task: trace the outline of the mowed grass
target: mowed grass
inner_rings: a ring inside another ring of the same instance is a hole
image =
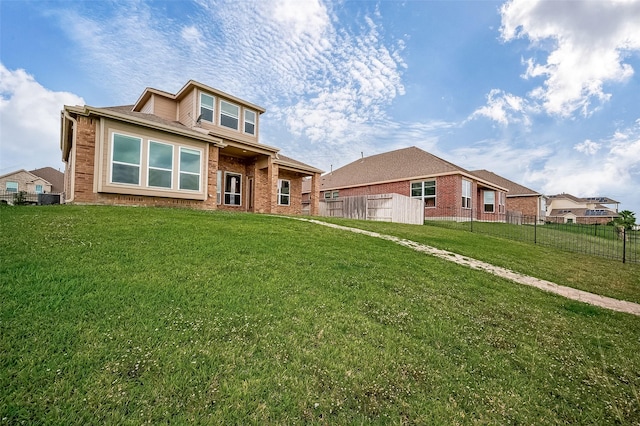
[[[640,420],[640,318],[571,301],[422,254],[386,241],[280,217],[146,208],[55,206],[1,208],[0,279],[0,422],[10,424],[302,424],[637,424]],[[389,225],[388,230],[421,238],[423,229]],[[467,244],[461,250],[480,253],[485,243]],[[438,240],[456,252],[457,235],[447,244],[443,233]],[[522,250],[511,242],[501,241],[504,252]],[[532,272],[539,257],[531,256]]]
[[[640,303],[640,263],[623,263],[619,260],[566,251],[547,246],[524,242],[461,230],[428,225],[421,226],[382,222],[352,220],[329,218],[320,218],[324,221],[404,238],[442,249],[447,250],[559,284],[605,296]]]

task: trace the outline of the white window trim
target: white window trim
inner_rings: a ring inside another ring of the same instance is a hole
[[[19,182],[7,181],[5,185],[5,191],[8,192],[15,193],[19,192]],[[10,190],[9,185],[10,184],[15,184],[15,191],[12,187]]]
[[[142,165],[143,143],[143,138],[138,136],[133,135],[121,132],[112,132],[111,137],[111,151],[109,169],[110,177],[110,184],[131,186],[142,187]],[[130,166],[135,166],[131,163],[126,163],[114,160],[115,138],[116,134],[117,135],[138,139],[140,144],[140,149],[139,162],[136,166],[138,167],[138,183],[134,184],[135,183],[115,182],[113,179],[113,164],[120,164]]]
[[[224,186],[225,188],[223,192],[224,193],[224,197],[223,201],[224,205],[239,207],[243,206],[242,205],[242,174],[233,172],[225,172],[224,175]],[[231,192],[227,192],[226,189],[226,185],[227,177],[230,175],[239,176],[240,189],[239,187],[239,193]],[[239,196],[239,200],[240,200],[239,204],[230,204],[226,203],[226,195],[228,195]]]
[[[215,119],[215,110],[216,98],[208,93],[203,92],[199,92],[199,104],[198,117],[202,120],[210,123],[214,123]],[[212,112],[211,117],[212,115],[212,120],[213,121],[205,120],[201,117],[202,112],[202,108],[209,110]],[[202,96],[208,96],[212,98],[212,107],[210,108],[207,106],[202,104]]]
[[[290,206],[291,190],[291,182],[290,180],[282,179],[278,179],[278,191],[277,189],[278,195],[278,205],[286,206]],[[288,184],[289,193],[285,194],[281,192],[283,182],[287,182]],[[287,203],[281,203],[281,197],[285,196],[287,200]]]
[[[495,197],[496,191],[483,191],[483,212],[486,213],[495,213]],[[489,204],[486,199],[487,194],[490,194],[488,193],[493,193],[493,203]],[[487,210],[487,206],[491,205],[491,211]]]
[[[201,192],[202,186],[202,174],[203,154],[202,150],[193,147],[179,146],[178,165],[178,181],[176,190],[182,191],[195,192]],[[181,154],[183,150],[198,152],[199,156],[199,169],[198,173],[190,172],[186,171],[182,171],[181,166]],[[190,175],[198,175],[198,190],[190,189],[186,189],[180,188],[180,175],[184,173]]]
[[[244,115],[243,126],[243,133],[255,136],[256,132],[256,122],[257,114],[256,112],[252,110],[244,109],[243,111]],[[253,133],[247,132],[246,131],[246,124],[248,123],[253,124],[254,128],[254,129]],[[253,114],[253,121],[248,120],[247,118],[247,114],[248,112]]]
[[[413,184],[420,183],[421,196],[415,196],[411,195],[411,198],[417,199],[421,199],[425,203],[427,199],[433,199],[433,206],[426,206],[426,203],[424,208],[435,208],[437,204],[437,179],[428,179],[430,180],[412,181],[410,187],[411,193],[413,189]],[[426,189],[425,183],[433,181],[433,187],[435,190],[435,195],[425,195]]]
[[[219,125],[226,128],[233,129],[237,131],[239,130],[238,127],[240,124],[240,106],[227,101],[221,99],[220,101],[219,114],[220,115],[219,120]],[[235,128],[235,129],[222,124],[222,115],[236,119],[238,124]],[[236,116],[231,115],[223,111],[222,104],[224,103],[228,105],[235,106],[238,110],[238,112]]]
[[[462,179],[462,186],[461,190],[462,194],[462,208],[465,209],[471,209],[472,205],[471,202],[472,198],[471,193],[472,195],[472,186],[473,188],[472,182],[465,179]],[[465,189],[468,189],[468,194],[465,194]],[[469,202],[465,203],[465,201],[466,200]],[[464,184],[468,184],[468,186],[466,185]]]
[[[175,145],[150,139],[148,142],[147,157],[147,186],[150,188],[155,188],[169,190],[173,189],[174,185],[174,172],[173,168],[175,160]],[[172,167],[171,169],[162,168],[158,167],[151,167],[150,163],[151,145],[152,143],[169,146],[171,147],[171,151]],[[150,170],[154,170],[169,171],[171,175],[171,183],[169,187],[155,186],[150,185],[149,180],[150,182],[149,175]]]
[[[222,171],[218,170],[216,174],[216,180],[217,178],[216,185],[216,204],[219,205],[222,203],[222,187],[224,183],[223,184],[222,175]]]

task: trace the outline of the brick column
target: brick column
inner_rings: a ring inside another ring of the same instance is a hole
[[[310,205],[310,209],[309,213],[311,216],[315,216],[319,215],[319,203],[320,181],[320,173],[314,173],[311,180]]]

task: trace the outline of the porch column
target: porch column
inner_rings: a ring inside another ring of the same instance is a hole
[[[319,215],[319,196],[320,176],[319,172],[312,175],[311,181],[310,204],[310,210],[309,214],[312,216],[316,216]]]

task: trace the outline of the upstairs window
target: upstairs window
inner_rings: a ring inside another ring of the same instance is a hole
[[[471,208],[471,181],[468,181],[463,179],[462,182],[462,208],[466,208],[467,209]]]
[[[225,183],[224,204],[228,205],[241,206],[241,185],[242,175],[233,173],[225,173]]]
[[[411,182],[411,197],[414,198],[423,199],[425,207],[436,207],[436,180],[428,180],[430,181],[416,182]]]
[[[202,93],[200,95],[200,114],[199,118],[204,121],[213,122],[214,120],[214,98],[208,94]]]
[[[172,188],[173,160],[173,145],[150,141],[149,146],[148,185],[152,187],[168,188]]]
[[[10,192],[17,193],[18,191],[18,184],[17,182],[13,182],[7,181],[6,184],[6,192]]]
[[[220,107],[220,125],[226,127],[236,130],[238,130],[239,118],[239,106],[229,103],[225,101],[221,100]]]
[[[494,207],[495,201],[495,191],[484,191],[484,212],[491,213],[495,211]]]
[[[290,181],[286,180],[278,179],[278,205],[290,206]]]
[[[180,147],[180,165],[179,188],[181,189],[199,191],[200,187],[201,159],[201,152],[197,150]]]
[[[256,113],[252,111],[248,110],[244,110],[244,132],[248,134],[255,135],[255,133]]]
[[[111,182],[118,183],[138,185],[140,184],[141,147],[142,139],[140,138],[113,133],[111,173]]]

